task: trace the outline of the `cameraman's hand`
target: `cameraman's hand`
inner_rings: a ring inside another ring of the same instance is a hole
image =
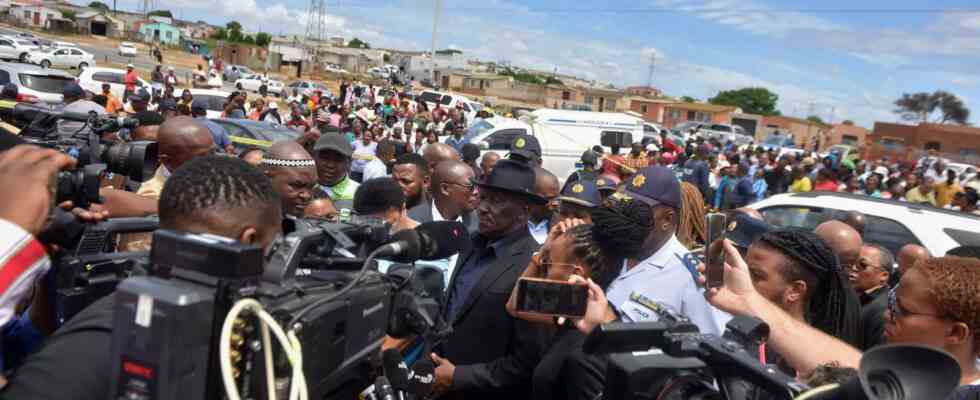
[[[723,247],[726,255],[726,261],[724,267],[724,286],[717,288],[710,288],[705,291],[705,295],[709,303],[730,314],[743,315],[753,315],[751,304],[754,299],[761,296],[755,288],[747,265],[731,242],[725,239]],[[699,273],[698,283],[703,286],[706,282],[704,263],[698,265],[697,269]]]
[[[109,211],[100,205],[94,204],[88,209],[79,208],[75,207],[71,201],[67,201],[59,204],[59,207],[66,211],[72,212],[80,221],[90,223],[96,223],[101,222],[109,218]]]
[[[19,145],[0,154],[0,189],[0,217],[21,227],[36,236],[45,226],[55,194],[50,185],[56,173],[61,170],[73,167],[76,163],[75,159],[56,150],[42,148],[32,145]]]

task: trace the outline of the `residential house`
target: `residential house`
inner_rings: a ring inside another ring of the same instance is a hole
[[[216,31],[215,27],[206,24],[192,23],[187,23],[180,27],[182,37],[188,39],[198,39],[205,40],[211,37],[212,34]]]
[[[936,149],[942,157],[958,162],[980,165],[980,148],[977,144],[980,140],[980,128],[967,126],[940,124],[921,124],[916,126],[893,123],[876,122],[873,130],[867,138],[864,159],[887,159],[891,161],[916,160],[923,156],[927,149]]]
[[[754,114],[740,113],[736,112],[731,115],[732,125],[736,125],[741,127],[754,138],[757,143],[765,140],[768,135],[767,131],[765,130],[763,121],[765,117],[761,115]]]
[[[851,124],[834,124],[831,129],[828,142],[829,145],[842,144],[852,146],[856,148],[863,148],[866,144],[866,140],[870,133],[872,132],[865,128]]]
[[[778,131],[782,134],[788,133],[792,135],[795,144],[801,148],[808,150],[819,151],[823,151],[833,145],[830,139],[830,133],[832,126],[825,124],[814,122],[806,119],[784,116],[768,116],[763,119],[764,128],[762,128],[761,137],[764,138],[773,132]]]
[[[18,23],[31,27],[41,29],[45,29],[51,27],[51,21],[57,19],[63,19],[62,13],[55,9],[40,5],[15,5],[11,5],[10,14]]]
[[[672,128],[675,126],[687,121],[694,121],[718,123],[730,124],[732,121],[732,114],[738,111],[737,107],[724,105],[719,105],[704,103],[673,102],[669,104],[664,105],[662,125],[668,128]]]
[[[150,22],[140,25],[139,32],[143,41],[163,44],[168,45],[179,45],[181,40],[181,31],[173,25],[161,22]]]
[[[123,37],[125,34],[125,23],[120,19],[118,19],[105,12],[95,10],[91,11],[87,11],[77,14],[75,20],[76,25],[80,34],[87,35],[114,37]]]
[[[656,98],[662,96],[663,92],[659,89],[651,86],[633,86],[631,87],[627,87],[626,91],[628,95],[635,96],[650,98]]]
[[[676,103],[675,101],[663,99],[654,99],[636,95],[628,97],[629,107],[630,110],[639,114],[645,121],[655,123],[662,124],[665,117],[665,106]]]
[[[436,70],[436,77],[437,81],[443,89],[460,91],[476,95],[485,95],[489,92],[499,93],[512,88],[513,78],[508,76],[489,73],[475,73],[462,70]]]
[[[452,54],[436,54],[434,58],[427,55],[412,56],[401,60],[399,67],[414,80],[420,80],[428,78],[432,76],[435,70],[466,70],[466,62],[461,53],[454,53]]]
[[[269,49],[250,45],[220,41],[211,52],[213,56],[223,61],[225,65],[244,65],[256,70],[264,68],[269,54]]]
[[[345,47],[347,42],[346,41],[344,37],[340,36],[332,36],[327,39],[327,43],[332,46],[337,47]]]
[[[152,15],[148,17],[149,20],[169,25],[174,25],[176,26],[173,19],[169,17],[156,15]]]
[[[319,49],[319,61],[321,62],[340,65],[344,69],[352,73],[365,73],[371,68],[380,66],[384,64],[384,59],[385,51],[376,49],[360,49],[341,47],[323,47]]]

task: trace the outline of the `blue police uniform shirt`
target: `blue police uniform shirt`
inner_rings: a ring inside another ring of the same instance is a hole
[[[232,143],[228,133],[226,129],[217,123],[210,120],[205,117],[194,118],[206,127],[211,134],[218,151],[220,152],[224,151],[226,146]]]
[[[711,306],[703,296],[703,291],[696,285],[696,268],[698,261],[673,235],[657,252],[631,269],[627,269],[625,263],[620,274],[609,286],[607,298],[611,306],[615,308],[624,322],[657,321],[657,315],[653,310],[632,298],[639,296],[670,307],[686,316],[699,327],[701,333],[720,335],[731,316]]]

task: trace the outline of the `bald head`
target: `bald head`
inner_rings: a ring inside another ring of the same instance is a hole
[[[853,228],[858,232],[863,235],[866,223],[866,218],[864,214],[858,211],[849,211],[846,215],[843,222],[844,222]]]
[[[455,219],[463,213],[472,210],[475,199],[475,193],[472,181],[476,178],[472,168],[463,162],[450,160],[441,162],[436,167],[431,178],[430,189],[436,206],[443,217],[449,219]]]
[[[930,258],[930,255],[927,249],[922,246],[913,244],[907,244],[901,248],[897,256],[897,261],[900,274],[904,274],[919,262]]]
[[[445,161],[462,161],[460,154],[452,147],[443,143],[432,143],[427,145],[424,151],[423,157],[429,165],[430,170],[434,170],[439,163]]]
[[[500,158],[500,156],[497,152],[488,151],[482,156],[480,167],[482,171],[484,178],[490,175],[493,169]]]
[[[174,171],[186,162],[196,157],[212,154],[216,149],[214,141],[208,128],[199,122],[187,116],[181,116],[166,120],[158,129],[157,137],[159,149],[159,160],[169,171]]]
[[[437,188],[441,186],[442,183],[449,183],[472,177],[472,169],[466,164],[460,161],[447,160],[436,165],[431,177],[431,187]]]
[[[313,198],[317,174],[316,166],[313,158],[302,145],[294,141],[280,141],[271,145],[267,151],[260,164],[271,181],[273,186],[279,193],[282,200],[283,210],[287,215],[303,216],[307,207]]]
[[[819,237],[832,249],[839,259],[841,268],[846,268],[852,265],[858,261],[863,243],[861,236],[852,226],[840,221],[827,221],[817,226],[814,233]]]
[[[287,160],[313,160],[313,158],[307,150],[302,145],[295,141],[290,140],[286,140],[274,143],[267,149],[265,157],[274,159]]]

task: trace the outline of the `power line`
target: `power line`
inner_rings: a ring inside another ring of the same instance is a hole
[[[523,10],[532,13],[551,13],[555,14],[572,13],[698,13],[723,11],[727,13],[794,13],[817,14],[925,14],[948,13],[980,13],[980,8],[741,8],[699,7],[694,6],[690,7],[666,8],[605,8],[601,7],[595,8],[527,8]],[[483,7],[445,7],[443,11],[470,12],[510,12],[514,11],[505,8]],[[347,4],[345,8],[378,8],[377,4]]]

